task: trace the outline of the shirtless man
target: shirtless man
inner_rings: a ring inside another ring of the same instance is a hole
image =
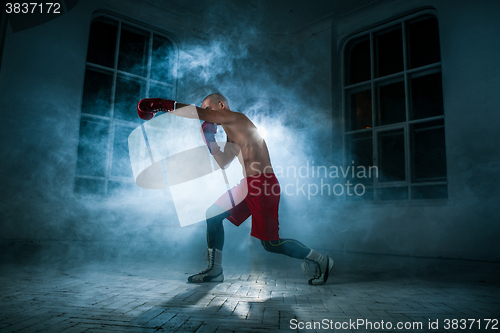
[[[330,257],[323,255],[295,240],[279,238],[278,210],[280,197],[279,183],[273,171],[267,146],[264,140],[259,134],[255,125],[244,114],[231,111],[227,99],[219,93],[214,93],[204,99],[201,108],[178,103],[174,101],[159,99],[145,99],[140,101],[137,107],[139,115],[142,119],[149,120],[159,111],[170,112],[177,116],[203,120],[202,131],[209,150],[222,169],[231,163],[235,156],[238,156],[246,177],[235,187],[222,196],[211,206],[207,210],[207,242],[209,258],[208,268],[188,278],[188,282],[221,282],[224,278],[221,264],[224,239],[223,219],[227,219],[237,226],[241,225],[248,217],[252,215],[252,227],[251,236],[260,239],[265,250],[275,253],[279,253],[313,263],[315,268],[315,276],[307,282],[312,285],[324,284],[327,280],[334,263]],[[215,141],[216,125],[221,125],[226,133],[228,144],[222,152]],[[247,194],[236,206],[232,207],[233,196],[239,193]]]

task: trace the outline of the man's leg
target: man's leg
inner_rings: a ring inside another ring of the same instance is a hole
[[[231,215],[230,213],[225,211],[215,204],[208,208],[206,213],[207,229],[207,248],[214,248],[222,251],[224,243],[224,235],[223,220]]]
[[[329,257],[309,248],[295,239],[280,239],[275,241],[261,241],[262,244],[265,250],[269,252],[283,254],[294,258],[301,259],[314,264],[315,268],[315,276],[308,281],[309,284],[316,285],[324,284],[327,280],[335,262]]]
[[[222,282],[224,278],[221,264],[222,260],[222,250],[224,243],[224,237],[223,220],[231,215],[220,207],[215,204],[208,208],[206,213],[207,229],[208,262],[209,260],[208,268],[199,273],[188,277],[188,282]]]
[[[294,258],[301,259],[305,259],[310,252],[312,250],[306,246],[298,241],[293,239],[281,239],[274,241],[261,241],[262,244],[265,250],[269,252],[283,254]]]

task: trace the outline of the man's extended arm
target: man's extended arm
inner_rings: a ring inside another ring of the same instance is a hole
[[[176,106],[176,110],[171,113],[173,114],[182,117],[194,119],[198,119],[216,124],[226,124],[231,122],[235,120],[238,115],[238,113],[225,109],[213,110],[205,109],[192,105],[177,103]]]
[[[159,98],[147,98],[142,100],[137,104],[138,115],[145,120],[150,120],[160,111],[169,112],[178,116],[193,119],[198,119],[217,124],[225,124],[233,122],[238,117],[239,113],[233,112],[227,109],[223,109],[213,110],[200,108],[193,105],[178,103],[172,100],[167,100]]]
[[[233,122],[241,114],[225,109],[212,110],[200,108],[193,105],[178,103],[172,100],[167,100],[159,98],[147,98],[140,101],[137,106],[138,113],[139,117],[145,120],[150,120],[160,111],[172,113],[177,116],[193,119],[205,120],[201,128],[203,138],[209,150],[221,168],[227,167],[235,157],[239,154],[240,150],[234,143],[228,142],[223,153],[220,149],[215,140],[215,134],[217,131],[217,126],[214,124],[227,124]]]

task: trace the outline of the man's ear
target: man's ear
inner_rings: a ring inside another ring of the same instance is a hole
[[[225,105],[224,102],[220,101],[219,102],[220,109],[225,109]]]

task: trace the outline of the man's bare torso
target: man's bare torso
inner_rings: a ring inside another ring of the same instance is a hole
[[[227,135],[228,141],[233,143],[241,149],[241,155],[233,149],[232,153],[239,157],[240,162],[245,171],[245,175],[248,176],[256,175],[262,173],[273,173],[269,153],[266,143],[259,133],[255,125],[243,114],[239,114],[235,117],[234,121],[228,124],[222,124],[222,126]]]

